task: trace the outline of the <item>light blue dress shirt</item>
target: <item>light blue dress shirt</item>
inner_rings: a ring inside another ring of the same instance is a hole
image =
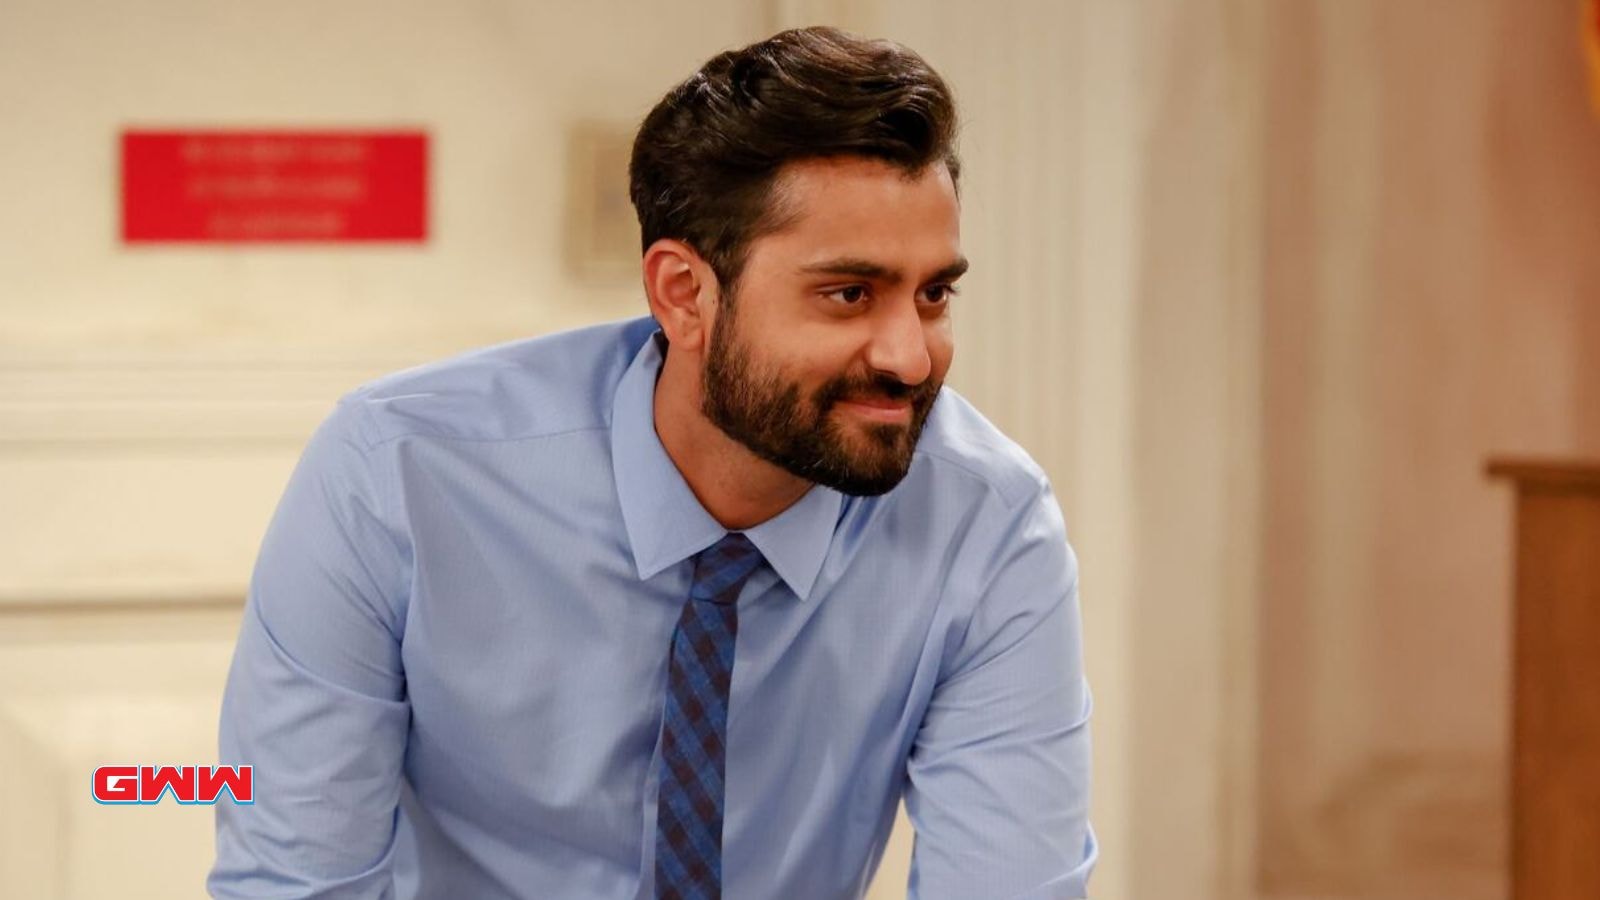
[[[663,352],[649,317],[496,346],[383,378],[346,396],[307,445],[262,545],[222,706],[220,762],[254,766],[254,805],[217,805],[217,857],[207,885],[216,897],[436,898],[570,900],[652,897],[657,768],[669,642],[690,585],[692,556],[727,533],[699,503],[657,440],[651,399]],[[881,498],[853,498],[817,485],[783,513],[745,532],[768,560],[742,589],[727,738],[723,895],[731,900],[859,898],[868,887],[903,795],[916,830],[911,896],[925,900],[1081,898],[1097,849],[1088,821],[1090,700],[1081,665],[1077,570],[1058,507],[1040,467],[947,386],[934,405],[906,480]]]

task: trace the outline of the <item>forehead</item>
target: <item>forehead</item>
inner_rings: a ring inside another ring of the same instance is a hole
[[[846,156],[798,161],[784,166],[774,184],[773,201],[778,204],[785,225],[752,245],[752,259],[757,255],[792,257],[820,257],[848,255],[869,259],[882,257],[918,261],[925,257],[934,265],[943,265],[960,254],[959,205],[953,181],[943,163],[936,163],[908,176],[903,169],[876,159]]]

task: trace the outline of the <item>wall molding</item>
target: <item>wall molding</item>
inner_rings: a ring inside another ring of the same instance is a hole
[[[213,452],[218,446],[299,445],[343,393],[378,375],[411,364],[412,360],[233,359],[155,354],[109,358],[41,358],[0,362],[0,455],[83,450],[115,451],[153,446],[171,450],[191,446]]]

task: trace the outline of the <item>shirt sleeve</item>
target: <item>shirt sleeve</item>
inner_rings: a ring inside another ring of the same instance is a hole
[[[216,898],[381,898],[393,895],[390,867],[395,841],[401,769],[410,715],[399,651],[410,555],[398,530],[385,523],[381,472],[372,465],[360,427],[363,410],[347,400],[316,431],[294,471],[265,536],[255,568],[222,704],[219,747],[224,764],[253,766],[253,804],[219,803],[216,808],[216,858],[206,886]]]
[[[1008,525],[982,544],[986,559],[973,567],[968,584],[977,594],[977,604],[933,694],[909,756],[906,807],[916,833],[909,887],[910,900],[953,900],[976,897],[1052,900],[1087,897],[1087,881],[1097,857],[1097,844],[1088,820],[1090,749],[1088,724],[1091,702],[1082,666],[1076,559],[1068,544],[1058,506],[1046,482],[1041,491],[1014,511]]]

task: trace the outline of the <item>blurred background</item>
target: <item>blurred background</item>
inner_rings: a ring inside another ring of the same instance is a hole
[[[700,0],[564,3],[503,0],[222,3],[193,0],[0,0],[0,799],[0,897],[20,898],[198,897],[213,845],[208,806],[98,807],[86,787],[97,764],[214,763],[217,706],[256,546],[300,447],[337,396],[374,375],[472,347],[645,312],[623,169],[633,127],[662,93],[713,54],[794,25],[827,23],[908,43],[952,82],[964,117],[964,245],[974,265],[958,305],[955,385],[1050,471],[1079,557],[1095,730],[1094,822],[1105,849],[1093,895],[1110,900],[1487,900],[1508,894],[1512,494],[1483,475],[1490,456],[1600,457],[1600,120],[1589,107],[1579,2],[1510,0]],[[421,243],[128,244],[120,231],[119,137],[128,129],[420,130],[429,139],[428,234]],[[872,898],[903,897],[910,836],[901,823]]]

